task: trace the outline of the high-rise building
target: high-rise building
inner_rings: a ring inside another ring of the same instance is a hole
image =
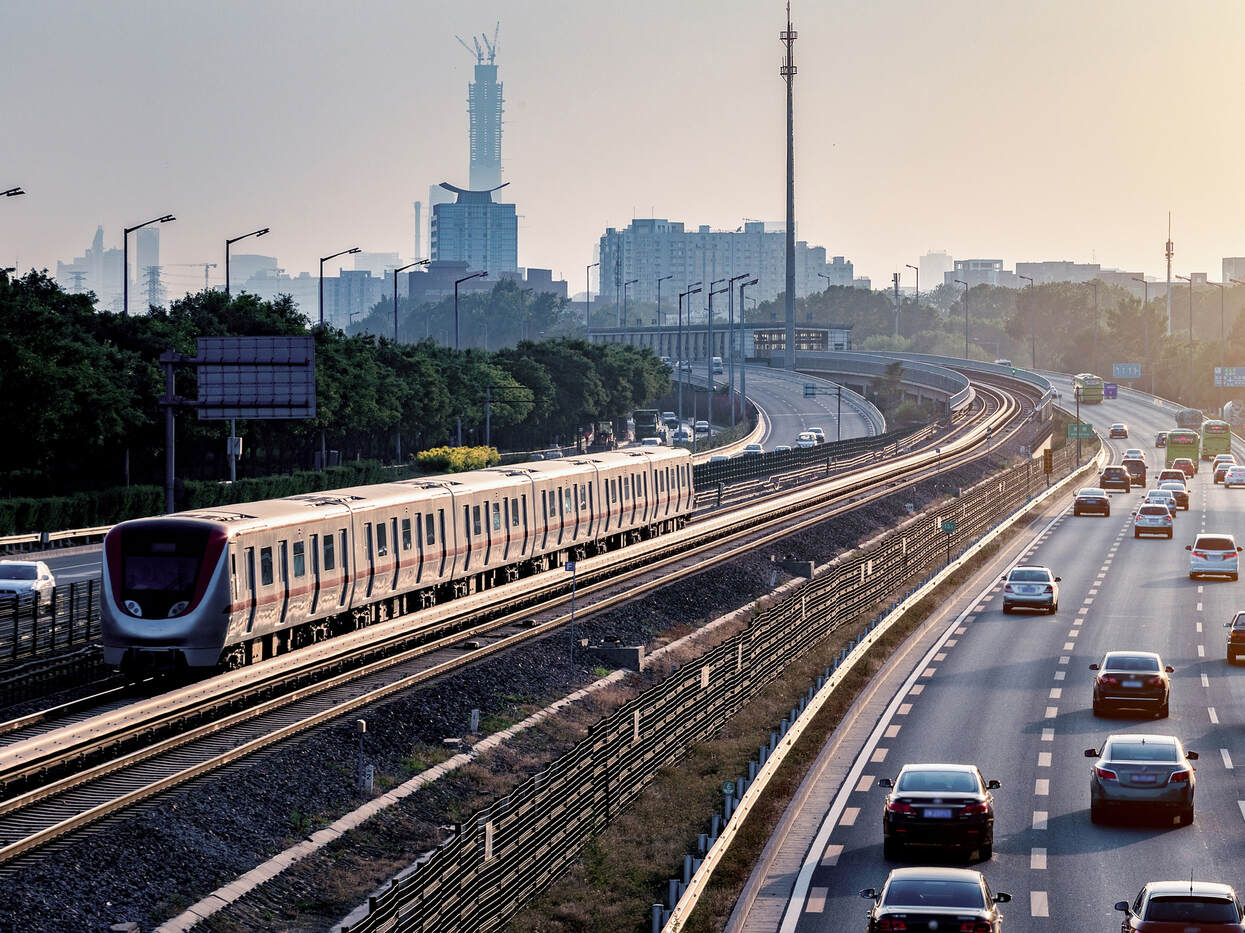
[[[496,49],[490,47],[489,63],[478,61],[474,70],[474,80],[469,86],[469,183],[472,190],[491,190],[501,185],[502,170],[501,161],[501,148],[503,97],[502,85],[497,79],[497,67],[492,59]]]
[[[1230,280],[1235,279],[1239,281],[1245,281],[1245,257],[1226,257],[1222,259],[1222,276],[1221,281],[1230,285]]]
[[[431,258],[435,261],[465,261],[471,271],[487,271],[491,274],[517,271],[517,214],[514,204],[494,202],[492,194],[506,184],[487,190],[470,190],[443,183],[440,187],[458,196],[452,204],[436,204],[433,209],[431,228]]]
[[[944,251],[932,251],[920,257],[918,263],[920,279],[924,289],[929,290],[935,289],[944,282],[945,273],[954,269],[954,261],[951,255]]]
[[[955,260],[953,269],[944,273],[943,284],[954,287],[956,279],[965,282],[970,288],[983,284],[995,286],[1002,284],[1000,280],[1005,274],[1003,268],[1003,260],[989,259],[969,259],[967,260]]]
[[[68,262],[58,261],[56,279],[61,286],[77,292],[90,292],[95,294],[98,307],[120,313],[122,302],[122,279],[123,251],[118,248],[106,249],[103,244],[103,227],[99,226],[93,238],[92,245],[85,250],[84,254]]]

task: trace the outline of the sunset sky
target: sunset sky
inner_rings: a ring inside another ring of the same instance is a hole
[[[652,215],[733,230],[747,218],[781,221],[784,216],[784,91],[778,72],[783,5],[775,0],[588,0],[284,2],[91,2],[8,0],[0,33],[5,131],[0,137],[0,189],[21,184],[28,196],[0,200],[0,258],[7,265],[50,267],[81,252],[102,222],[107,245],[120,245],[120,228],[171,211],[179,219],[162,230],[163,263],[222,262],[223,238],[270,225],[256,251],[275,254],[288,272],[315,271],[317,257],[349,247],[412,254],[411,203],[439,181],[467,184],[467,87],[474,61],[454,38],[501,29],[498,63],[505,88],[504,175],[519,213],[519,264],[553,268],[578,291],[603,228]],[[1161,277],[1167,211],[1174,213],[1175,271],[1218,273],[1222,255],[1245,255],[1241,60],[1245,51],[1245,5],[1237,0],[1048,0],[1039,4],[993,0],[796,2],[797,220],[800,238],[848,257],[879,286],[931,248],[961,258],[1091,261]],[[177,268],[173,290],[203,274]]]

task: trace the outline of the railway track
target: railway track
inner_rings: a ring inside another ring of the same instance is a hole
[[[562,614],[533,625],[528,620],[537,604],[549,609],[563,596],[567,583],[536,577],[440,607],[444,615],[423,628],[423,642],[411,646],[411,618],[393,620],[269,662],[91,715],[85,709],[61,710],[73,720],[55,722],[40,714],[0,726],[6,744],[0,750],[0,784],[6,789],[0,805],[0,863],[8,863],[93,822],[298,734],[527,639],[547,634],[566,622]],[[928,448],[794,490],[781,491],[751,504],[705,516],[683,531],[580,563],[577,616],[605,609],[717,563],[982,456],[987,426],[1001,442],[1013,430],[1022,406],[1009,391],[982,386],[982,410],[940,441],[941,455]],[[462,627],[488,608],[467,603],[519,599],[523,608],[498,612],[467,630]],[[591,606],[584,606],[587,596],[607,594]]]

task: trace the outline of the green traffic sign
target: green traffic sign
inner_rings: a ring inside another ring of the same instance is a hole
[[[956,529],[956,521],[952,519],[947,519],[942,521],[941,528],[942,533],[949,535],[954,533]]]
[[[1067,437],[1071,439],[1080,438],[1084,439],[1094,437],[1093,425],[1089,423],[1069,423],[1067,426]]]

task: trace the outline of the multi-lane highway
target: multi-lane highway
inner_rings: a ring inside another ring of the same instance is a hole
[[[769,430],[761,441],[768,451],[781,443],[794,446],[798,433],[812,427],[822,427],[827,441],[840,439],[837,396],[823,392],[811,398],[803,398],[803,384],[811,382],[831,391],[834,384],[824,380],[789,371],[754,365],[747,368],[747,396],[765,412],[769,422]],[[841,439],[846,439],[875,433],[869,422],[855,407],[844,400],[842,407]]]
[[[813,788],[790,810],[769,859],[758,867],[761,894],[731,929],[821,931],[864,929],[868,903],[858,896],[863,887],[880,887],[890,869],[901,864],[949,864],[936,853],[913,854],[894,864],[882,857],[882,777],[894,777],[905,762],[978,763],[987,779],[1000,779],[993,857],[970,865],[983,871],[993,888],[1014,895],[1004,910],[1007,930],[1118,930],[1115,901],[1132,899],[1147,880],[1189,878],[1240,883],[1245,812],[1245,784],[1236,773],[1245,763],[1245,669],[1225,662],[1223,623],[1245,604],[1243,585],[1222,579],[1190,581],[1187,545],[1198,531],[1227,531],[1245,539],[1245,491],[1214,486],[1205,468],[1192,482],[1191,509],[1176,519],[1174,540],[1133,538],[1130,521],[1141,492],[1113,493],[1111,517],[1072,517],[1066,500],[992,565],[989,580],[977,579],[929,625],[923,642],[883,674],[876,695],[864,697],[833,739],[811,774],[834,786]],[[1175,735],[1200,754],[1193,825],[1127,818],[1114,825],[1091,825],[1088,810],[1090,761],[1082,754],[1113,732],[1156,732]],[[1157,650],[1175,669],[1170,719],[1092,715],[1090,666],[1108,649]],[[1063,579],[1057,615],[1002,614],[998,573],[1013,560],[1050,566]],[[1130,426],[1130,440],[1113,442],[1117,455],[1127,446],[1141,446],[1153,466],[1164,452],[1153,447],[1153,433],[1173,426],[1168,406],[1131,394],[1081,411],[1098,428],[1119,420]],[[1071,392],[1066,380],[1056,380],[1066,399]]]

